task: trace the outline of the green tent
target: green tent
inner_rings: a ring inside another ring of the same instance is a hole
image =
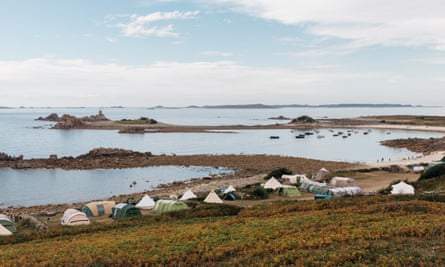
[[[188,209],[188,207],[184,202],[171,200],[158,200],[156,203],[156,204],[152,211],[159,214],[173,212],[184,210]]]
[[[15,223],[7,216],[3,214],[0,214],[0,223],[1,225],[12,233],[16,233],[17,231]]]
[[[279,195],[286,197],[297,197],[301,196],[301,194],[299,190],[294,186],[284,186],[279,189]]]
[[[137,208],[132,204],[124,203],[119,203],[121,204],[117,204],[113,209],[112,215],[113,219],[122,219],[130,217],[139,216],[141,215],[141,213],[139,209]]]

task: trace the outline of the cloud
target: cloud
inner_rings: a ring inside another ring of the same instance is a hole
[[[62,59],[54,58],[36,58],[23,61],[0,61],[0,105],[9,106],[27,105],[32,106],[89,106],[112,105],[144,106],[161,105],[219,104],[236,103],[315,103],[332,102],[344,95],[350,97],[356,95],[339,87],[346,83],[370,80],[384,80],[385,74],[375,73],[343,72],[332,69],[305,69],[263,68],[247,66],[230,61],[200,62],[159,62],[145,66],[120,65],[116,63],[100,64],[80,59]],[[360,100],[365,93],[360,93]]]
[[[307,32],[313,35],[347,40],[351,42],[351,46],[357,48],[374,45],[395,46],[428,46],[434,49],[445,50],[445,16],[445,6],[442,0],[390,0],[338,0],[334,1],[316,0],[279,0],[275,1],[263,0],[212,0],[212,3],[228,5],[235,11],[268,20],[272,20],[289,25],[298,25],[305,28]]]
[[[124,36],[131,37],[147,37],[151,36],[160,37],[179,37],[178,33],[174,32],[174,25],[170,23],[165,25],[154,25],[157,23],[165,21],[193,19],[199,14],[199,11],[189,11],[185,12],[175,11],[170,12],[156,12],[143,16],[139,16],[134,14],[129,16],[115,16],[111,15],[106,17],[106,24],[119,28]],[[116,20],[123,20],[125,21],[115,23]]]
[[[229,52],[221,51],[203,51],[205,52],[201,52],[200,54],[206,56],[213,56],[224,57],[228,57],[233,56],[233,53]]]

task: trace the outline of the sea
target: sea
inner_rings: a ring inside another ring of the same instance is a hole
[[[278,116],[292,118],[307,115],[316,119],[327,118],[346,118],[371,115],[445,115],[445,107],[390,107],[386,108],[336,107],[263,108],[257,109],[207,108],[160,108],[92,107],[88,108],[16,108],[0,109],[0,151],[13,156],[21,155],[25,158],[47,158],[51,155],[66,156],[78,156],[98,147],[120,148],[156,154],[174,154],[179,155],[202,154],[262,154],[290,156],[357,163],[375,162],[382,159],[393,160],[419,156],[405,149],[388,148],[379,144],[382,140],[417,137],[421,138],[440,137],[445,133],[439,133],[416,131],[363,129],[350,131],[350,137],[333,136],[338,131],[346,132],[350,129],[313,129],[320,131],[301,140],[294,137],[305,132],[288,130],[238,130],[231,133],[167,133],[121,134],[113,130],[60,130],[50,129],[55,123],[35,120],[39,117],[46,117],[51,113],[87,116],[97,114],[100,110],[111,120],[132,119],[146,117],[170,124],[187,125],[262,125],[286,122],[269,119]],[[216,174],[206,166],[195,166],[190,170],[177,166],[169,170],[141,168],[134,172],[125,169],[117,170],[66,171],[58,170],[0,170],[0,207],[14,205],[25,206],[49,203],[68,203],[128,193],[128,181],[150,180],[146,187],[138,189],[143,191],[169,181],[181,181]],[[75,190],[75,196],[64,192],[67,186],[65,182],[75,180],[80,187]],[[119,183],[119,187],[106,186],[122,179],[126,179],[123,185]],[[44,194],[50,187],[53,192],[59,192],[60,197],[53,198],[54,194]],[[100,189],[101,193],[87,193],[90,187]],[[159,173],[167,173],[168,179],[164,176],[161,180]],[[91,177],[98,177],[99,181],[92,182]],[[279,136],[279,139],[270,139],[270,136]],[[325,138],[316,138],[320,134]],[[24,189],[31,183],[30,189]],[[26,191],[26,197],[20,194]],[[181,175],[190,171],[189,175]],[[58,183],[60,187],[54,187]]]

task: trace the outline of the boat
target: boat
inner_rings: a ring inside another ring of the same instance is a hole
[[[300,134],[296,136],[295,137],[295,138],[300,139],[301,139],[305,138],[305,134]]]
[[[323,135],[317,135],[317,138],[320,139],[325,138],[325,136]]]
[[[281,137],[277,136],[271,136],[268,138],[273,139],[278,139]]]

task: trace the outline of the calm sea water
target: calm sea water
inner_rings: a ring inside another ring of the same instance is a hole
[[[121,169],[75,170],[62,170],[58,169],[50,170],[45,169],[27,170],[0,169],[0,208],[11,206],[28,206],[52,203],[68,203],[98,199],[108,198],[114,195],[135,193],[153,189],[159,184],[168,183],[175,181],[184,181],[194,178],[199,178],[233,172],[225,168],[216,168],[193,166],[188,167],[178,166],[161,166],[159,167],[133,168],[131,169]]]
[[[26,158],[46,158],[53,153],[59,156],[77,156],[97,147],[114,147],[146,152],[184,155],[191,154],[269,154],[294,156],[328,160],[356,162],[373,162],[382,158],[393,160],[417,155],[404,149],[395,149],[382,146],[378,142],[388,139],[415,137],[424,138],[442,136],[438,133],[397,131],[373,130],[366,136],[361,129],[347,138],[336,137],[327,129],[322,129],[319,134],[326,137],[321,139],[313,135],[300,140],[294,137],[301,132],[293,132],[289,130],[245,130],[230,134],[222,133],[157,133],[141,135],[120,134],[115,131],[75,130],[66,131],[49,129],[54,124],[33,120],[40,116],[46,116],[53,112],[78,116],[96,115],[100,108],[40,109],[0,109],[0,151],[12,155],[22,155]],[[161,183],[209,175],[207,170],[203,174],[200,170],[175,167],[160,167],[113,170],[65,171],[61,170],[18,170],[4,169],[0,170],[0,202],[2,206],[17,205],[32,205],[52,203],[63,203],[101,198],[124,193],[141,192]],[[138,118],[142,116],[173,124],[196,125],[233,125],[240,124],[251,125],[277,123],[267,118],[281,115],[292,118],[307,115],[317,118],[328,117],[332,118],[353,117],[364,115],[404,114],[417,115],[445,115],[445,108],[294,108],[272,109],[200,109],[196,108],[174,109],[119,108],[101,108],[105,115],[113,120]],[[135,187],[128,187],[133,180],[138,182]],[[281,136],[279,139],[269,139],[271,135]]]

